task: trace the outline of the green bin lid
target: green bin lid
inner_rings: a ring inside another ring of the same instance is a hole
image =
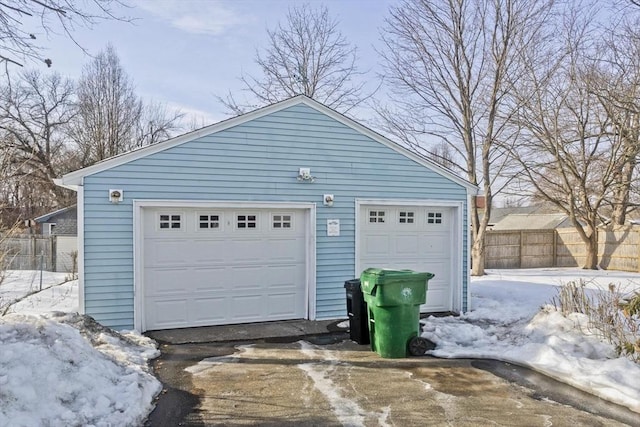
[[[431,273],[425,272],[418,272],[407,269],[399,270],[395,269],[377,268],[368,268],[362,273],[361,277],[370,276],[376,276],[375,281],[377,284],[381,284],[409,279],[412,280],[428,280],[435,276]]]

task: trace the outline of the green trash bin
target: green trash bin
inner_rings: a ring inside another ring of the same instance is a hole
[[[425,353],[428,342],[419,337],[420,305],[426,303],[426,293],[429,281],[434,275],[430,273],[421,273],[410,270],[398,270],[370,268],[361,273],[361,287],[367,307],[371,348],[383,358],[402,358],[410,355],[420,355]]]

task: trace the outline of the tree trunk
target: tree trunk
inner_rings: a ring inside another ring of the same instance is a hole
[[[586,258],[582,269],[590,269],[594,270],[598,268],[598,234],[597,230],[592,232],[585,243],[586,249]]]
[[[613,191],[613,208],[611,221],[613,225],[624,225],[626,221],[626,216],[629,204],[629,196],[635,165],[635,160],[631,161],[627,160],[615,178],[617,181]]]
[[[479,210],[474,196],[472,199],[471,213],[472,223],[472,238],[471,257],[472,261],[471,272],[472,276],[483,276],[485,273],[485,233],[489,220],[492,200],[492,196],[489,189],[485,185],[485,190],[488,190],[488,194],[485,194],[485,203],[483,216],[480,219]]]
[[[481,276],[485,274],[485,252],[484,237],[484,233],[482,233],[477,235],[473,242],[471,251],[472,263],[471,275],[476,276]]]

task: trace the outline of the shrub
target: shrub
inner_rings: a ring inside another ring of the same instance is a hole
[[[569,282],[558,289],[558,295],[552,299],[552,303],[558,311],[565,315],[572,313],[581,313],[587,315],[589,328],[595,335],[599,336],[614,345],[617,354],[628,357],[636,362],[640,362],[640,292],[630,296],[617,284],[610,284],[607,290],[594,290],[590,292],[585,291],[587,283],[583,280]]]

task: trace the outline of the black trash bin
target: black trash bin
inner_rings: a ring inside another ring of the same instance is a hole
[[[370,344],[367,309],[363,294],[361,288],[361,283],[359,279],[353,279],[345,282],[344,286],[346,290],[346,301],[349,320],[350,339],[359,344]]]

